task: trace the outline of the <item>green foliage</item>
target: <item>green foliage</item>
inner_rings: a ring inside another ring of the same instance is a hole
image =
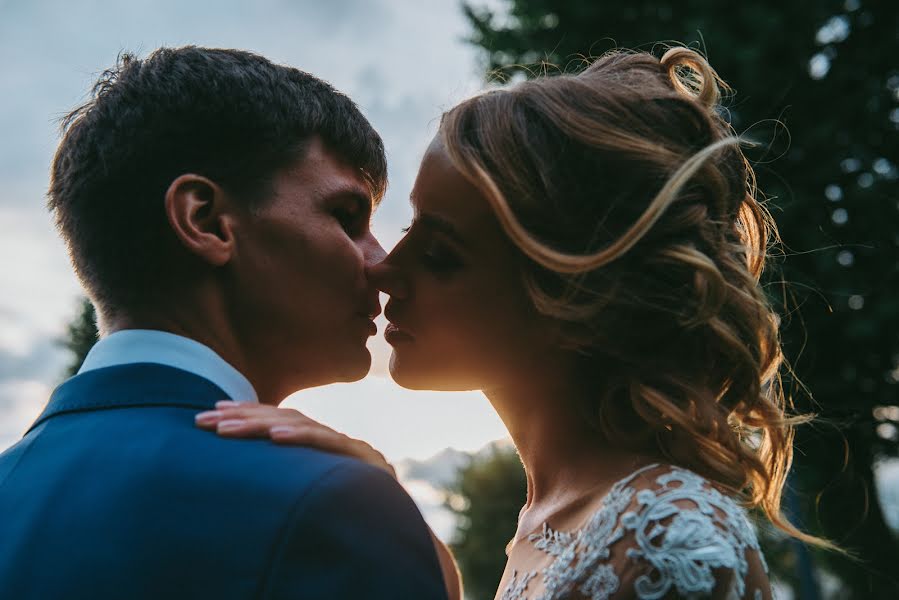
[[[590,0],[510,0],[503,15],[468,4],[463,6],[472,27],[471,41],[482,48],[488,72],[529,77],[543,69],[533,64],[544,60],[569,71],[583,66],[583,58],[617,47],[653,50],[657,40],[676,40],[703,51],[720,74],[738,92],[727,108],[736,131],[763,143],[763,152],[749,153],[782,235],[784,251],[766,285],[784,317],[784,349],[803,385],[789,378],[798,412],[817,412],[820,421],[799,431],[793,476],[800,519],[810,531],[829,537],[860,554],[864,562],[856,563],[832,555],[816,557],[841,578],[852,597],[892,597],[899,547],[884,521],[874,490],[872,463],[880,456],[899,453],[898,410],[893,408],[899,401],[899,198],[896,194],[899,120],[899,10],[894,0],[716,2],[712,0],[634,0],[623,4]]]
[[[85,298],[81,300],[78,313],[71,323],[67,326],[67,334],[62,343],[72,354],[71,361],[67,370],[67,376],[74,376],[80,368],[88,352],[98,340],[98,334],[95,309],[89,300]]]
[[[517,454],[512,447],[493,446],[487,455],[472,458],[471,462],[459,471],[458,479],[450,491],[447,507],[455,513],[458,519],[455,540],[451,546],[462,573],[466,597],[470,600],[488,600],[494,597],[506,562],[505,547],[513,539],[517,526],[517,516],[526,499],[526,482],[523,467]]]

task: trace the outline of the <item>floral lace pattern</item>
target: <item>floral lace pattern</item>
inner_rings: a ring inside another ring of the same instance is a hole
[[[746,552],[755,551],[767,573],[755,533],[742,508],[695,473],[672,466],[657,477],[653,488],[637,490],[631,484],[636,476],[659,465],[649,465],[615,484],[603,499],[601,506],[580,529],[568,532],[556,531],[544,524],[542,531],[528,537],[534,548],[554,560],[539,572],[542,576],[542,591],[536,598],[543,600],[555,600],[578,594],[591,600],[607,600],[622,587],[615,562],[610,560],[615,543],[627,544],[623,554],[630,567],[637,563],[639,575],[630,583],[639,600],[658,600],[673,590],[680,596],[691,598],[709,597],[716,585],[714,569],[723,568],[733,573],[727,598],[746,598],[746,579],[749,568]],[[500,596],[501,600],[525,600],[529,583],[538,575],[537,570],[522,574],[516,571]],[[755,589],[751,597],[761,599],[761,590]]]
[[[530,581],[536,576],[536,572],[530,572],[519,578],[519,574],[517,571],[513,571],[511,579],[508,585],[501,596],[500,600],[517,600],[524,597],[524,594]]]

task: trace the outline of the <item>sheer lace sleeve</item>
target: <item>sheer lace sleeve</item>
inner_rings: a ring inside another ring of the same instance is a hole
[[[637,598],[641,600],[681,597],[732,600],[746,598],[753,600],[769,599],[771,595],[766,566],[753,529],[744,511],[737,503],[714,488],[702,477],[681,469],[672,469],[655,479],[655,486],[636,491],[633,503],[620,517],[620,537],[611,548],[612,567],[617,572],[620,593],[610,598]]]
[[[604,600],[690,598],[769,600],[772,596],[766,567],[754,530],[742,508],[699,476],[683,469],[668,467],[663,469],[653,465],[616,484],[604,498],[601,506],[579,530],[561,532],[544,525],[542,532],[529,537],[534,549],[551,559],[543,569],[525,573],[515,572],[501,598],[507,600],[538,598],[543,600],[572,599]]]

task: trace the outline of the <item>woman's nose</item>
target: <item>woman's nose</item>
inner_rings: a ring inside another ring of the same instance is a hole
[[[366,266],[366,274],[371,285],[392,297],[392,298],[401,299],[408,297],[409,291],[409,286],[398,267],[385,261]]]

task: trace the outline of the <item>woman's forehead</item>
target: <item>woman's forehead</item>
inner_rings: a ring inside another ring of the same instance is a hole
[[[425,214],[433,215],[451,223],[461,232],[477,235],[485,234],[485,229],[498,227],[498,223],[485,197],[455,166],[443,146],[432,143],[425,154],[410,199],[416,215]]]

